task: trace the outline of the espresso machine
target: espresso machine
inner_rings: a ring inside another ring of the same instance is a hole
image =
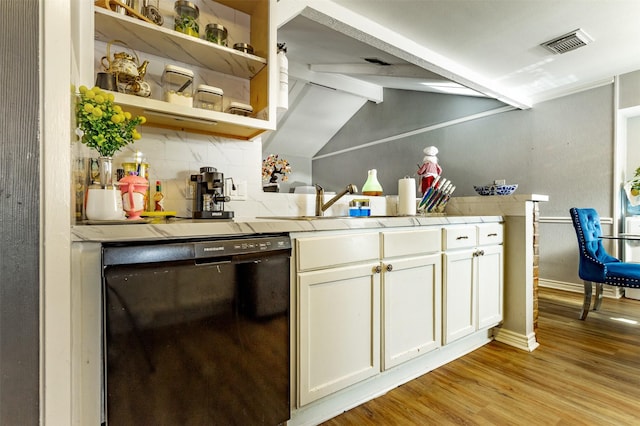
[[[191,175],[191,181],[194,182],[195,190],[194,202],[192,215],[194,219],[231,219],[234,215],[232,211],[224,211],[224,203],[230,201],[230,197],[224,195],[224,175],[213,167],[200,167],[200,174]]]

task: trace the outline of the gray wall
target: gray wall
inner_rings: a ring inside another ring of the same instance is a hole
[[[384,89],[384,102],[377,104],[370,102],[364,105],[354,116],[315,156],[320,157],[336,152],[340,154],[313,160],[313,181],[331,190],[341,189],[348,183],[355,183],[360,189],[367,179],[367,170],[374,168],[378,170],[378,178],[386,194],[397,194],[398,180],[406,175],[413,176],[424,158],[423,148],[432,144],[444,149],[439,137],[433,132],[427,132],[386,143],[382,143],[371,146],[366,145],[390,137],[502,107],[503,103],[491,99],[445,95],[440,94]],[[437,156],[444,169],[443,176],[448,177],[449,160],[441,153]],[[365,145],[363,148],[347,152],[342,150]]]
[[[366,176],[366,169],[376,167],[386,194],[397,194],[397,180],[407,174],[415,173],[417,163],[421,162],[423,147],[434,145],[441,151],[438,156],[444,175],[457,186],[456,196],[475,195],[473,185],[490,183],[495,179],[506,179],[508,183],[519,183],[518,193],[549,194],[550,201],[540,205],[541,217],[564,217],[560,223],[544,222],[540,229],[541,248],[540,278],[555,281],[578,283],[575,235],[567,215],[570,207],[595,207],[603,217],[612,217],[613,109],[613,85],[608,85],[539,104],[529,110],[514,110],[452,125],[390,142],[314,160],[313,165],[314,181],[340,185],[352,180],[361,186]],[[368,104],[327,144],[320,154],[327,154],[374,140],[500,107],[499,102],[477,98],[385,90],[385,102],[378,105]]]
[[[5,85],[0,103],[0,233],[2,242],[0,246],[0,425],[37,425],[39,417],[39,187],[39,143],[38,138],[39,112],[38,50],[39,0],[2,0],[0,4],[0,26],[2,33],[0,48],[4,59],[0,65],[0,79]]]
[[[619,100],[619,108],[623,108],[634,107],[640,105],[640,71],[635,71],[620,76],[620,85],[623,90],[621,90]]]

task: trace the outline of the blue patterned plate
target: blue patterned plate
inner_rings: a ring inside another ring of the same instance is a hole
[[[499,195],[510,195],[514,193],[518,186],[518,184],[513,184],[509,185],[492,185],[478,186],[474,186],[475,191],[480,195],[484,196]]]

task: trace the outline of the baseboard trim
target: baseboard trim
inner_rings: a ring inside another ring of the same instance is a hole
[[[584,287],[583,283],[562,282],[562,281],[549,280],[540,278],[538,283],[539,287],[549,288],[559,290],[573,292],[583,294],[584,292]],[[622,298],[624,293],[623,288],[619,287],[604,285],[603,290],[603,297],[618,298]]]
[[[579,293],[584,293],[584,287],[583,283],[579,283],[565,282],[553,280],[548,280],[540,278],[538,283],[539,287],[549,288],[559,290],[572,292]]]
[[[525,351],[531,352],[537,348],[539,344],[536,340],[535,333],[531,333],[528,335],[519,334],[509,330],[498,327],[493,329],[493,331],[495,340],[502,343],[512,346]]]

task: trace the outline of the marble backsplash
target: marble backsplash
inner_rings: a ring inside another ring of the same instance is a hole
[[[185,132],[147,127],[142,127],[141,132],[143,137],[114,156],[113,165],[114,170],[122,167],[122,163],[134,161],[139,152],[143,161],[149,164],[149,177],[152,198],[155,192],[155,181],[161,181],[165,210],[176,211],[178,217],[192,217],[193,200],[189,197],[190,175],[199,173],[200,168],[206,166],[214,167],[225,175],[225,179],[244,186],[246,193],[246,199],[239,201],[232,201],[225,204],[225,210],[233,211],[236,217],[285,216],[314,215],[315,205],[315,194],[265,193],[262,189],[263,183],[261,173],[262,151],[262,142],[260,138],[250,141],[241,141]],[[395,215],[395,197],[382,197],[369,197],[373,215]],[[347,215],[349,200],[356,198],[366,198],[361,195],[349,195],[342,198],[324,213],[328,216]],[[96,153],[79,143],[74,143],[74,158],[96,157]],[[335,195],[328,191],[325,195],[325,202]]]

